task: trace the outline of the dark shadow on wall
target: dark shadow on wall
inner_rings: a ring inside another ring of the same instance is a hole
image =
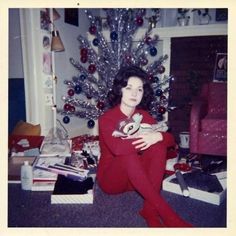
[[[11,79],[13,78],[9,79],[9,83],[8,94],[9,94],[8,101],[8,133],[10,134],[17,122],[20,120],[26,121],[26,117],[25,98],[24,79]]]

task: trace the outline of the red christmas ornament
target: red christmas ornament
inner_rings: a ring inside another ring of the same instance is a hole
[[[190,166],[186,163],[177,163],[174,165],[174,169],[177,170],[177,169],[180,170],[184,172],[186,172],[191,170],[191,166]]]
[[[90,64],[88,68],[89,73],[91,74],[95,73],[96,69],[96,68],[95,64]]]
[[[149,75],[148,78],[148,80],[152,82],[154,79],[153,75]]]
[[[159,73],[161,74],[165,72],[165,67],[162,65],[161,65],[157,68],[158,72]]]
[[[158,111],[160,114],[164,114],[166,112],[166,108],[162,106],[161,105],[158,109]]]
[[[64,109],[65,111],[69,111],[71,106],[71,105],[67,103],[64,105]]]
[[[88,49],[86,48],[81,48],[80,52],[81,56],[87,56],[88,52]]]
[[[97,30],[96,26],[92,25],[91,27],[90,25],[89,31],[91,34],[95,34]]]
[[[104,102],[100,101],[99,101],[96,106],[97,106],[97,108],[102,110],[103,109],[105,105]]]
[[[149,35],[148,37],[145,38],[145,43],[149,45],[151,43],[152,39]]]
[[[87,55],[85,56],[81,56],[81,58],[80,59],[82,63],[86,63],[88,59]]]
[[[130,54],[126,54],[125,57],[125,62],[129,64],[130,64],[132,60],[132,56]]]
[[[144,59],[140,59],[142,60],[140,61],[142,66],[144,66],[148,64],[148,59],[146,58],[142,58]]]
[[[70,106],[69,110],[71,111],[69,112],[75,112],[75,107],[74,106]]]
[[[68,93],[69,96],[73,96],[75,92],[74,91],[73,89],[69,89],[67,93]]]
[[[141,17],[137,17],[136,19],[136,23],[138,26],[142,26],[143,24],[143,18]]]

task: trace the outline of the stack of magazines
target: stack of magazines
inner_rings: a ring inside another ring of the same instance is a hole
[[[44,161],[40,161],[38,160],[34,165],[34,169],[37,170],[41,170],[53,173],[62,175],[68,178],[78,181],[82,181],[86,179],[88,174],[89,170],[76,167],[70,165],[64,164],[60,162],[52,163],[45,161],[48,159],[46,158],[42,159],[42,156],[41,159],[42,160]]]

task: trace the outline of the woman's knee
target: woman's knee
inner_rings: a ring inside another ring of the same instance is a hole
[[[123,182],[118,182],[114,183],[114,181],[110,179],[106,179],[102,178],[104,179],[99,179],[97,180],[98,184],[98,185],[102,190],[104,192],[108,194],[117,194],[125,192],[126,188],[125,189],[126,185],[126,184],[121,183]]]

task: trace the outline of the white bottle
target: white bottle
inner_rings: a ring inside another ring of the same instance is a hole
[[[28,164],[30,163],[28,161],[24,161],[24,165],[21,166],[21,188],[24,190],[31,190],[32,185],[33,181],[33,179],[32,166]]]

